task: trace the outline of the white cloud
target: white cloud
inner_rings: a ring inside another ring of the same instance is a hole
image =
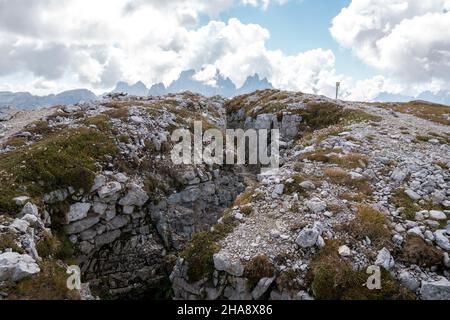
[[[411,83],[439,82],[450,90],[450,80],[448,76],[450,69],[450,0],[394,0],[390,1],[378,0],[353,0],[349,6],[341,11],[339,15],[334,18],[330,31],[333,36],[343,47],[352,49],[360,59],[388,75],[400,78]]]
[[[350,87],[348,86],[344,88],[343,93],[343,98],[354,101],[373,101],[381,93],[401,94],[405,92],[406,89],[405,86],[392,80],[393,79],[388,79],[381,75],[378,75],[371,78],[357,81]]]
[[[281,52],[267,49],[266,44],[270,37],[269,31],[256,24],[243,24],[237,19],[231,19],[227,22],[213,21],[202,27],[196,25],[199,14],[214,15],[234,4],[251,5],[266,8],[269,3],[284,4],[285,0],[260,1],[234,0],[195,1],[179,0],[172,1],[154,0],[137,0],[125,2],[121,0],[80,1],[76,0],[45,0],[27,7],[25,0],[0,0],[0,9],[7,8],[9,15],[16,16],[21,12],[30,19],[29,24],[17,23],[13,20],[3,21],[0,31],[0,53],[3,58],[0,62],[0,83],[21,83],[20,88],[30,86],[28,90],[40,93],[73,87],[88,87],[96,89],[99,93],[111,87],[119,80],[134,82],[141,80],[148,84],[162,81],[167,84],[176,79],[181,71],[188,69],[204,70],[196,76],[203,81],[213,83],[216,69],[240,86],[248,76],[257,73],[273,82],[275,86],[286,89],[320,93],[331,92],[337,77],[334,70],[334,56],[331,51],[319,49],[293,55],[286,55]]]
[[[271,3],[273,3],[281,5],[285,4],[290,1],[288,0],[241,0],[241,2],[245,5],[250,5],[256,7],[260,7],[265,10],[267,10],[267,9]]]

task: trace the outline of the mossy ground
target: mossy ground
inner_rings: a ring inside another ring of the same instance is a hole
[[[0,155],[0,213],[10,214],[17,210],[17,206],[11,201],[15,197],[21,195],[28,195],[34,197],[38,197],[48,192],[71,186],[78,190],[89,191],[93,183],[95,173],[98,169],[97,163],[103,161],[107,155],[113,155],[117,154],[117,148],[112,138],[106,134],[94,129],[82,128],[68,130],[58,134],[53,134],[29,146],[7,153]]]

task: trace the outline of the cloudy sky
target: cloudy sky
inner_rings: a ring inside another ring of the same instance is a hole
[[[182,70],[197,69],[197,78],[213,84],[216,69],[239,85],[251,74],[257,73],[268,78],[277,88],[332,95],[336,81],[343,81],[344,96],[349,99],[370,100],[381,92],[415,95],[426,90],[450,90],[450,0],[192,0],[0,0],[0,90],[21,91],[43,94],[81,87],[100,93],[109,90],[120,80],[135,82],[141,80],[148,85],[158,82],[168,84],[176,78]]]

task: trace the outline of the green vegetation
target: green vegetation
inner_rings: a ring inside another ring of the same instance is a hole
[[[419,211],[420,211],[420,207],[416,204],[414,202],[405,192],[404,189],[397,189],[393,191],[391,201],[397,208],[403,208],[402,215],[405,219],[412,220],[416,219],[415,218],[415,213]]]
[[[342,120],[346,113],[343,108],[333,103],[327,102],[322,103],[310,103],[306,109],[297,110],[296,113],[302,116],[304,123],[308,126],[311,131],[322,129],[333,125],[340,124]]]
[[[351,175],[346,171],[340,168],[325,168],[323,171],[325,175],[329,178],[332,183],[348,187],[356,192],[361,193],[367,196],[372,195],[373,191],[372,187],[366,179],[352,179]]]
[[[293,269],[288,269],[288,270],[282,273],[278,276],[276,280],[277,288],[281,291],[290,291],[294,292],[294,291],[298,292],[301,289],[299,285],[295,282],[296,278],[299,276],[298,272]]]
[[[50,233],[46,231],[43,234],[42,238],[37,242],[36,247],[38,253],[40,257],[45,258],[47,258],[55,254],[58,250],[61,244],[59,240]]]
[[[336,125],[347,125],[352,123],[367,122],[372,121],[377,122],[381,121],[381,117],[371,115],[361,110],[349,109],[345,109],[338,105],[331,102],[324,102],[320,103],[310,103],[306,109],[297,110],[296,113],[303,117],[307,130],[314,131]]]
[[[113,107],[113,109],[105,111],[104,114],[112,118],[123,120],[124,120],[128,119],[129,115],[129,111],[127,107],[125,106],[123,107]],[[108,107],[111,107],[111,105],[108,105]]]
[[[51,135],[29,146],[4,154],[0,155],[0,213],[13,213],[17,208],[12,200],[16,196],[25,194],[36,197],[51,191],[70,186],[87,191],[91,188],[97,169],[96,162],[104,160],[105,155],[113,155],[117,154],[117,148],[112,139],[108,135],[93,129],[81,128],[66,131],[60,134]]]
[[[187,274],[190,282],[197,282],[205,277],[209,277],[214,271],[213,255],[220,250],[219,246],[215,242],[217,236],[210,232],[201,232],[194,235],[193,239],[180,255],[180,256],[186,260],[188,267]]]
[[[210,278],[214,270],[213,254],[219,252],[220,248],[217,242],[227,236],[234,228],[234,220],[229,216],[225,215],[222,219],[223,223],[214,226],[211,231],[200,232],[194,235],[193,238],[183,251],[180,253],[180,257],[184,258],[188,266],[187,274],[190,282],[197,282],[205,278]]]
[[[246,263],[244,271],[244,275],[248,280],[248,285],[250,289],[254,288],[258,283],[260,279],[265,278],[272,278],[275,274],[275,269],[272,263],[266,255],[260,255],[253,258],[253,259]]]
[[[23,249],[18,246],[17,244],[18,238],[17,240],[17,235],[13,233],[7,233],[3,234],[0,234],[0,251],[4,251],[7,249],[11,249],[15,252],[20,253],[25,253]]]
[[[309,279],[314,297],[319,300],[385,300],[389,299],[406,300],[415,300],[414,294],[410,292],[399,284],[384,268],[381,268],[381,282],[382,286],[380,290],[369,290],[365,284],[369,276],[365,269],[359,270],[355,270],[349,262],[343,260],[338,253],[338,245],[333,242],[328,242],[326,246],[312,263],[310,271],[307,278]]]
[[[251,206],[244,206],[240,208],[240,212],[245,215],[247,216],[252,214],[253,210]]]
[[[46,136],[52,133],[56,128],[57,127],[53,128],[49,126],[47,121],[40,120],[33,123],[25,128],[24,131],[30,132],[31,134],[36,135],[41,135]]]
[[[445,125],[450,125],[450,120],[444,116],[449,114],[449,107],[444,105],[437,104],[421,101],[414,101],[406,103],[377,103],[376,105],[383,108],[393,110],[397,112],[414,115],[414,116],[438,123]]]
[[[111,125],[109,118],[105,115],[100,115],[92,117],[86,119],[85,121],[85,125],[88,126],[94,126],[101,131],[106,131],[110,130],[112,126]]]
[[[384,214],[373,208],[365,205],[358,206],[358,211],[354,219],[349,222],[344,228],[350,234],[355,238],[359,240],[364,240],[367,236],[378,248],[389,247],[391,243],[391,235],[388,226],[388,222],[386,217]]]
[[[12,147],[19,148],[26,145],[27,141],[27,138],[21,137],[11,137],[4,143],[6,146],[10,146]]]
[[[363,168],[367,166],[369,161],[368,157],[362,154],[356,153],[352,153],[341,155],[342,149],[319,149],[303,154],[299,160],[306,160],[318,162],[329,163],[336,164],[342,167],[350,169]]]
[[[49,259],[41,262],[40,264],[41,272],[34,276],[23,280],[15,286],[11,288],[11,294],[9,298],[20,300],[79,300],[80,298],[77,291],[70,291],[67,287],[67,276],[65,268],[57,263],[56,261]]]

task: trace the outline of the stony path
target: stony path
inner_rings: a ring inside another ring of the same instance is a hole
[[[411,115],[392,111],[364,104],[359,104],[358,107],[363,110],[369,113],[376,115],[382,116],[385,123],[391,128],[402,127],[402,126],[414,129],[418,131],[429,132],[434,132],[444,134],[450,134],[450,127],[431,121],[424,119]]]
[[[0,122],[0,144],[4,143],[10,137],[21,131],[25,127],[29,124],[33,122],[37,121],[55,112],[55,108],[40,108],[42,109],[30,110],[24,110],[16,111],[13,116],[10,120],[4,122]]]

